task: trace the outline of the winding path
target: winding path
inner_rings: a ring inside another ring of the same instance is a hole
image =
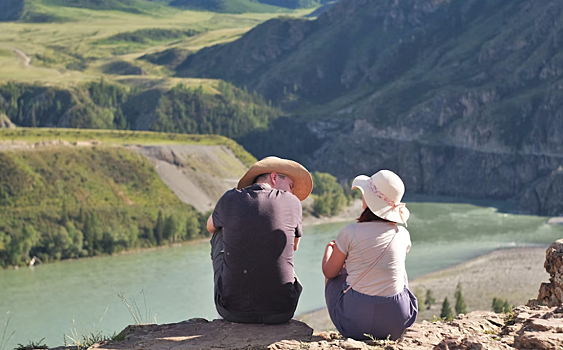
[[[26,67],[29,67],[31,62],[31,58],[25,54],[25,53],[20,50],[16,49],[13,49],[15,53],[16,52],[25,62],[24,63]]]
[[[14,51],[16,54],[24,60],[24,65],[27,67],[29,67],[31,63],[31,58],[28,56],[22,51],[18,49],[8,46],[4,45],[0,45],[7,49]]]

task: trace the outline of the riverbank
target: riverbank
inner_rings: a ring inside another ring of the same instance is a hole
[[[563,217],[553,217],[548,220],[548,224],[555,225],[563,225]]]
[[[362,203],[361,199],[355,199],[350,205],[343,209],[338,215],[327,217],[316,217],[312,215],[304,216],[302,222],[304,226],[310,226],[322,224],[350,221],[350,222],[355,221],[356,218],[359,217],[362,211]]]
[[[468,312],[479,310],[491,310],[492,299],[496,297],[507,301],[512,305],[525,305],[529,299],[537,298],[540,284],[549,281],[549,275],[544,268],[546,246],[539,248],[521,248],[498,250],[452,267],[423,276],[410,282],[410,288],[417,296],[423,297],[428,289],[432,291],[437,302],[428,309],[421,305],[417,322],[432,319],[434,315],[439,316],[443,300],[447,296],[453,308],[455,301],[454,295],[457,284],[461,284],[463,297],[466,303]],[[307,323],[317,332],[335,329],[325,308],[301,315],[297,319]]]

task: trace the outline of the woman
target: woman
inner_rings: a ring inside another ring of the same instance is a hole
[[[358,188],[362,193],[364,211],[358,219],[358,223],[347,225],[339,233],[336,239],[327,245],[322,264],[323,272],[326,278],[325,297],[330,316],[335,326],[343,336],[361,340],[371,337],[396,340],[402,335],[403,331],[414,323],[418,311],[417,298],[408,290],[408,282],[405,266],[405,259],[411,245],[409,231],[396,223],[408,224],[409,212],[404,203],[400,202],[404,193],[404,184],[396,174],[387,170],[382,170],[370,177],[362,175],[355,178],[352,184],[352,189]]]

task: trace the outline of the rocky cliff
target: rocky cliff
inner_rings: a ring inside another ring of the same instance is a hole
[[[524,213],[559,214],[563,212],[552,198],[563,189],[554,174],[563,162],[563,119],[560,114],[563,102],[560,34],[563,30],[563,2],[552,0],[538,2],[529,0],[421,0],[387,1],[343,0],[313,21],[278,19],[266,22],[233,43],[208,48],[188,57],[176,70],[179,76],[222,78],[252,89],[279,103],[294,116],[281,128],[273,121],[269,130],[238,139],[257,156],[273,153],[303,159],[311,168],[332,172],[344,180],[359,173],[373,173],[381,168],[390,168],[407,179],[407,191],[481,198],[515,199]],[[294,145],[294,129],[308,139],[307,145]]]
[[[3,128],[7,128],[12,129],[16,128],[15,124],[13,124],[9,118],[4,114],[0,114],[0,129]]]

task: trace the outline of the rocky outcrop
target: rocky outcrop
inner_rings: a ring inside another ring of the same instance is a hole
[[[16,127],[17,126],[13,123],[11,121],[5,114],[1,114],[0,112],[0,129],[15,129]]]
[[[563,166],[561,165],[554,170],[550,174],[535,181],[525,189],[520,198],[519,202],[519,206],[523,212],[540,213],[547,215],[559,215],[563,214],[563,201],[560,200],[563,198]]]
[[[228,190],[236,187],[238,180],[247,170],[246,166],[235,156],[231,150],[224,146],[180,145],[169,145],[167,146],[127,146],[129,150],[142,154],[155,165],[155,169],[161,179],[176,195],[182,201],[193,206],[201,212],[206,212],[212,209],[220,197]]]
[[[550,283],[542,283],[540,287],[538,298],[533,300],[530,300],[529,305],[543,305],[553,307],[559,307],[563,302],[563,239],[557,241],[550,245],[546,251],[546,259],[544,265],[545,269],[550,275]]]
[[[292,320],[288,324],[276,325],[238,324],[220,320],[193,319],[178,323],[157,325],[151,324],[127,326],[113,341],[93,345],[92,349],[115,350],[189,350],[193,349],[204,350],[226,349],[235,350],[340,350],[367,350],[371,349],[400,350],[497,350],[506,349],[553,350],[563,346],[563,308],[533,307],[522,306],[507,315],[479,311],[459,316],[448,322],[433,322],[423,321],[406,330],[402,338],[396,342],[383,340],[358,341],[351,339],[345,339],[335,332],[323,332],[313,334],[313,330],[304,323]],[[61,350],[66,347],[56,348]]]
[[[253,349],[264,349],[273,344],[290,340],[292,344],[311,341],[313,330],[304,323],[297,321],[292,321],[287,324],[279,326],[251,324],[241,324],[233,323],[222,320],[215,320],[211,322],[204,319],[192,319],[187,321],[173,324],[155,325],[141,325],[129,326],[117,336],[123,340],[119,342],[113,342],[101,345],[98,349],[112,350],[147,349],[155,350],[182,349],[216,349],[221,348],[234,350]]]

